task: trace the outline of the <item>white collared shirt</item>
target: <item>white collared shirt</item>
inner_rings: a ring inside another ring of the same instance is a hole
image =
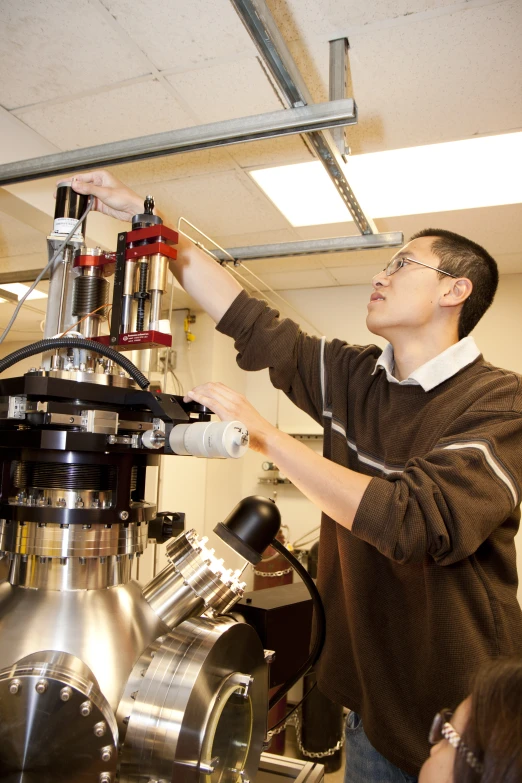
[[[376,363],[373,375],[380,369],[384,369],[389,382],[402,385],[420,385],[426,392],[431,390],[454,375],[475,360],[481,354],[472,336],[467,336],[418,368],[409,375],[407,379],[400,381],[393,374],[395,365],[393,347],[388,343]]]

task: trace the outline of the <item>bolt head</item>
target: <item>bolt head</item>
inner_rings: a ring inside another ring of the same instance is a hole
[[[103,762],[107,762],[111,760],[112,754],[112,747],[110,746],[106,746],[101,749],[100,755]]]
[[[124,521],[128,519],[129,517],[129,512],[125,510],[122,510],[119,514],[120,519],[124,520]]]
[[[64,702],[68,702],[71,697],[73,692],[72,689],[68,686],[66,686],[61,689],[60,694],[60,699]]]
[[[37,683],[35,687],[36,692],[40,694],[44,694],[47,691],[48,687],[48,681],[44,679],[40,679]]]
[[[21,680],[15,679],[10,683],[9,688],[9,692],[13,695],[17,694],[19,692],[21,684]]]
[[[94,732],[95,736],[100,737],[104,736],[106,732],[106,723],[103,721],[99,721],[101,722],[96,723],[94,727]]]
[[[112,778],[111,774],[107,772],[103,772],[102,774],[101,772],[99,779],[99,783],[111,783],[112,779]]]
[[[87,700],[80,705],[80,714],[84,717],[88,717],[91,713],[92,709],[92,705],[90,701]]]

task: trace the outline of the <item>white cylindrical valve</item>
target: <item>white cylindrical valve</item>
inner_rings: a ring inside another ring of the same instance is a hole
[[[249,440],[248,431],[244,425],[238,421],[230,422],[196,422],[189,424],[180,424],[172,428],[169,440],[170,446],[175,453],[179,455],[212,458],[241,458],[248,449]]]

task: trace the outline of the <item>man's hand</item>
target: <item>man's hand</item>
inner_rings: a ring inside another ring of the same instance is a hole
[[[66,184],[71,186],[76,193],[95,196],[94,210],[123,221],[130,221],[133,215],[143,213],[143,199],[108,171],[101,170],[77,174],[70,180],[62,180],[57,184]]]
[[[247,401],[245,397],[219,382],[210,382],[197,387],[186,394],[184,398],[185,402],[193,400],[211,409],[223,421],[239,420],[248,428],[250,439],[250,448],[261,453],[265,453],[270,435],[279,431],[263,418],[253,406]]]

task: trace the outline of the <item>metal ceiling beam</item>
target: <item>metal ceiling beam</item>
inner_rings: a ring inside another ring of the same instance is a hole
[[[313,105],[313,100],[286,44],[264,0],[231,0],[233,5],[258,49],[264,62],[269,69],[277,85],[290,107]],[[342,158],[332,137],[327,131],[317,131],[308,133],[309,139],[322,163],[349,210],[361,234],[378,233],[372,220],[365,215],[345,176]]]
[[[402,246],[404,242],[403,232],[387,232],[381,233],[312,240],[301,240],[292,242],[228,248],[226,252],[238,261],[245,261],[257,259],[286,257],[343,252]],[[35,281],[41,269],[0,273],[0,286],[11,283],[25,283]],[[213,255],[224,262],[230,257],[218,250],[213,250]],[[48,273],[43,279],[48,279]],[[0,292],[0,297],[5,296]],[[15,295],[9,294],[16,299]]]
[[[204,149],[294,134],[299,134],[326,128],[357,123],[356,107],[352,99],[338,101],[295,108],[197,126],[65,152],[0,165],[0,186],[52,176],[62,175],[86,169],[107,166],[155,157]]]
[[[348,54],[349,44],[348,38],[345,37],[329,41],[329,100],[335,100],[347,97],[347,84],[349,64]],[[331,134],[336,146],[344,161],[346,161],[346,156],[350,154],[346,136],[346,127],[339,127],[331,130]]]
[[[402,232],[380,233],[312,240],[301,240],[293,242],[268,244],[263,245],[228,248],[226,252],[238,261],[245,261],[257,259],[286,257],[306,255],[333,253],[389,247],[403,246],[404,237]],[[227,261],[228,257],[220,251],[211,251],[219,260]]]

